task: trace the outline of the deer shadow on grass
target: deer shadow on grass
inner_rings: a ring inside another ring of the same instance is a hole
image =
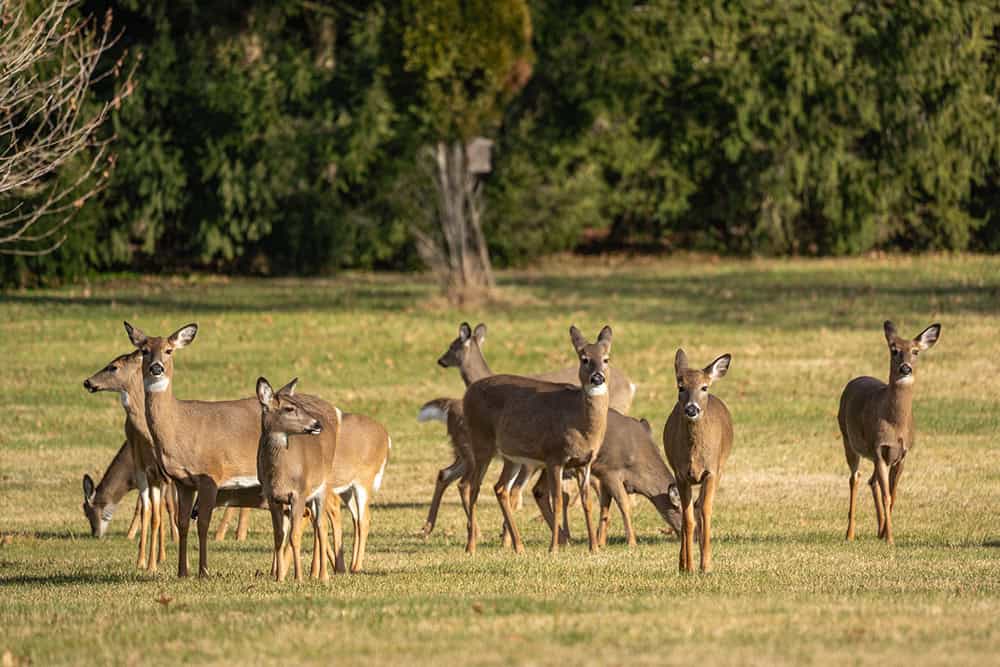
[[[69,586],[85,584],[122,584],[134,581],[135,577],[130,575],[107,573],[81,573],[70,575],[64,574],[42,575],[25,575],[5,576],[0,573],[0,589],[18,586],[48,585],[53,586]]]

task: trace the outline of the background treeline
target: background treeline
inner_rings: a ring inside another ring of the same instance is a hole
[[[1000,14],[995,3],[934,1],[865,2],[856,0],[583,2],[529,1],[531,45],[526,84],[506,100],[486,135],[495,140],[493,171],[484,181],[484,230],[493,260],[502,265],[586,244],[708,249],[728,253],[851,254],[875,248],[1000,250]],[[311,273],[346,267],[417,268],[413,229],[427,219],[434,195],[425,157],[436,112],[421,84],[435,74],[408,66],[415,46],[406,39],[413,3],[288,0],[124,0],[85,3],[85,10],[101,16],[110,7],[130,59],[138,57],[137,89],[112,118],[117,162],[108,187],[80,211],[68,241],[52,256],[0,258],[0,275],[6,284],[69,278],[91,271],[208,269],[238,272]],[[490,26],[480,27],[474,38],[488,44]]]

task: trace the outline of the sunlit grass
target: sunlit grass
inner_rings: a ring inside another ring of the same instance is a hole
[[[327,662],[347,658],[352,662],[577,663],[971,663],[1000,652],[1000,474],[997,439],[1000,428],[1000,260],[975,256],[802,261],[719,261],[697,256],[668,260],[556,259],[535,270],[504,273],[497,300],[472,309],[452,309],[429,284],[411,276],[346,275],[326,280],[141,279],[0,296],[0,544],[0,652],[34,663]],[[278,383],[299,375],[302,389],[328,398],[347,410],[371,414],[387,425],[395,443],[384,486],[375,503],[366,574],[301,585],[269,582],[269,520],[255,514],[250,541],[210,545],[211,579],[177,581],[174,544],[159,576],[134,572],[134,545],[124,539],[133,497],[122,503],[108,540],[91,540],[81,510],[80,476],[101,472],[123,439],[121,410],[114,396],[86,394],[81,380],[128,347],[122,319],[159,334],[196,320],[201,327],[197,341],[177,356],[175,386],[180,398],[218,399],[251,395],[258,374]],[[699,365],[726,351],[733,354],[732,372],[715,387],[734,413],[737,440],[716,502],[714,574],[682,576],[676,572],[678,543],[661,534],[657,514],[641,499],[636,521],[641,546],[627,551],[616,514],[610,546],[596,556],[587,555],[579,510],[573,510],[576,543],[554,559],[546,554],[547,531],[527,508],[519,514],[529,553],[519,558],[499,547],[499,514],[486,487],[481,502],[484,541],[475,559],[463,554],[464,516],[451,490],[430,540],[418,538],[437,469],[451,461],[442,428],[414,421],[417,408],[429,397],[461,394],[460,377],[433,364],[464,320],[489,324],[486,352],[494,370],[526,373],[567,365],[573,358],[566,329],[574,322],[591,336],[607,321],[615,330],[613,358],[640,385],[632,414],[648,417],[658,435],[673,400],[672,359],[678,345]],[[918,433],[894,519],[895,549],[874,539],[874,511],[863,489],[858,542],[846,545],[847,470],[835,420],[839,391],[856,374],[886,375],[888,364],[880,324],[888,317],[911,336],[933,321],[943,322],[942,341],[920,361],[915,405]]]

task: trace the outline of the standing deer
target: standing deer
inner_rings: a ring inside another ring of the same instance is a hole
[[[892,515],[906,455],[914,444],[912,405],[916,360],[920,352],[930,349],[940,337],[941,325],[936,323],[929,326],[914,339],[900,338],[892,321],[884,321],[884,331],[890,354],[889,384],[868,376],[855,378],[847,384],[841,396],[838,419],[848,466],[850,491],[847,540],[853,540],[855,535],[855,509],[860,473],[858,469],[861,456],[874,462],[874,471],[869,481],[877,516],[879,537],[893,544]]]
[[[124,427],[127,442],[131,449],[136,485],[139,491],[142,511],[137,563],[138,568],[156,572],[158,563],[165,558],[164,532],[162,502],[167,482],[157,462],[144,411],[144,394],[141,371],[142,357],[140,352],[136,351],[115,358],[102,369],[85,380],[82,385],[90,392],[111,391],[118,392],[126,416]],[[147,557],[147,534],[149,552]]]
[[[446,423],[455,461],[439,471],[427,520],[422,530],[425,537],[433,531],[441,500],[448,486],[462,477],[469,464],[471,454],[468,443],[468,436],[462,411],[462,401],[458,399],[440,398],[424,403],[418,414],[418,422],[436,420]],[[459,334],[437,362],[441,367],[457,367],[466,386],[493,374],[482,351],[487,331],[485,324],[479,323],[474,330],[464,321],[459,328]],[[624,414],[628,412],[635,394],[636,387],[625,374],[616,368],[611,368],[609,385],[610,406]],[[528,377],[538,380],[580,385],[576,367],[568,368]],[[511,497],[520,498],[521,488],[535,468],[526,466],[511,487]],[[536,485],[547,488],[547,478],[543,472]],[[560,538],[563,543],[568,540],[568,526],[564,526]],[[551,509],[542,513],[548,522],[551,517]],[[460,493],[466,513],[465,500],[467,493]],[[505,529],[504,537],[506,542],[510,533]]]
[[[249,527],[249,520],[250,508],[243,507],[239,508],[235,507],[227,507],[216,529],[214,537],[214,541],[224,541],[228,530],[229,525],[238,512],[238,520],[236,538],[236,542],[244,542],[247,538]]]
[[[510,488],[523,464],[536,466],[545,465],[549,477],[550,499],[554,514],[550,552],[558,552],[562,505],[562,480],[564,468],[582,467],[584,471],[581,495],[591,552],[598,548],[590,511],[589,483],[591,467],[604,439],[607,424],[609,359],[612,337],[611,327],[604,326],[595,343],[589,344],[575,326],[570,328],[571,341],[579,358],[578,377],[581,387],[546,382],[512,375],[497,375],[479,380],[468,387],[462,403],[473,453],[474,470],[466,475],[471,484],[463,490],[468,493],[469,518],[467,552],[474,553],[476,548],[475,509],[483,477],[495,453],[499,452],[505,462],[501,476],[494,489],[511,534],[515,551],[519,553],[525,550],[510,508]]]
[[[103,537],[119,503],[126,494],[136,488],[136,477],[131,445],[126,441],[122,445],[106,469],[99,483],[95,484],[89,473],[83,476],[83,510],[91,529],[91,536],[97,538]],[[175,511],[175,496],[168,480],[164,489],[163,503],[168,513],[168,523],[172,533],[172,539],[176,540],[176,526],[173,519]],[[131,540],[141,526],[142,500],[141,495],[137,500],[133,516],[128,529],[127,538]]]
[[[218,500],[237,506],[260,507],[260,499],[256,457],[261,428],[260,405],[256,397],[230,401],[196,401],[175,399],[173,392],[173,353],[193,343],[198,330],[197,324],[186,325],[167,337],[150,337],[125,321],[125,328],[130,340],[142,352],[142,378],[145,391],[145,412],[156,455],[165,472],[175,483],[178,496],[178,577],[188,576],[187,541],[194,495],[198,492],[199,577],[208,575],[207,546],[211,517]]]
[[[733,427],[730,413],[724,402],[708,392],[711,384],[725,376],[730,365],[732,355],[724,354],[703,369],[689,369],[687,357],[682,349],[678,349],[675,359],[675,371],[678,390],[678,399],[666,422],[663,433],[663,444],[669,462],[674,471],[682,509],[681,547],[679,561],[679,571],[692,573],[695,524],[695,511],[692,505],[692,485],[701,485],[699,500],[701,519],[700,542],[700,570],[706,572],[711,571],[711,523],[715,495],[725,463],[731,451],[733,442]]]
[[[332,477],[327,485],[334,493],[328,493],[325,511],[333,530],[333,545],[326,553],[336,572],[345,572],[340,502],[345,502],[352,517],[354,532],[353,551],[350,572],[357,573],[362,570],[370,524],[370,500],[381,487],[392,441],[384,427],[372,418],[359,414],[343,413],[334,460]],[[324,553],[314,548],[314,567],[317,554]]]
[[[286,543],[291,542],[295,581],[302,581],[300,526],[305,509],[309,508],[315,536],[312,576],[325,581],[329,578],[326,566],[327,538],[324,522],[327,490],[332,476],[333,463],[340,426],[340,411],[315,397],[295,395],[296,377],[276,393],[264,377],[257,380],[256,393],[261,406],[261,433],[259,441],[257,464],[262,493],[270,509],[274,534],[273,573],[277,581],[283,581],[288,570],[284,556]],[[305,434],[319,436],[314,443],[294,436]]]

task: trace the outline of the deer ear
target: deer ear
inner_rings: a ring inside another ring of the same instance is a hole
[[[887,342],[891,345],[898,332],[895,326],[891,321],[887,320],[884,323],[884,331]]]
[[[915,338],[915,342],[917,343],[921,350],[927,350],[935,344],[939,338],[941,329],[941,326],[938,322],[928,327]]]
[[[123,323],[128,336],[131,342],[138,348],[145,344],[148,337],[139,329],[130,325],[126,320]]]
[[[644,418],[640,418],[640,422],[641,424],[647,432],[647,434],[651,436],[652,435],[652,431],[650,423]]]
[[[472,331],[470,326],[467,322],[463,322],[459,328],[459,338],[462,343],[466,343],[472,336]]]
[[[680,347],[675,354],[675,373],[679,375],[688,368],[688,362],[687,355]]]
[[[96,493],[95,486],[93,481],[89,474],[85,474],[83,477],[83,490],[85,502],[92,503]]]
[[[484,344],[487,332],[487,326],[483,323],[479,323],[475,328],[473,332],[473,336],[480,347]]]
[[[576,351],[579,352],[587,343],[583,336],[577,327],[575,325],[571,326],[569,331],[572,343]]]
[[[173,333],[168,340],[177,348],[182,348],[187,346],[194,340],[198,330],[198,325],[194,323],[185,326]]]
[[[610,350],[612,342],[612,335],[613,333],[611,327],[607,325],[605,325],[600,332],[598,336],[597,342],[604,344],[607,349]]]
[[[713,382],[718,380],[725,376],[728,371],[731,361],[731,355],[727,353],[719,357],[702,370],[710,376]]]
[[[274,398],[274,393],[272,388],[268,381],[263,377],[259,377],[257,381],[256,390],[258,400],[265,409],[269,408]]]
[[[277,391],[277,395],[293,396],[299,380],[297,377],[291,380],[285,385]]]

